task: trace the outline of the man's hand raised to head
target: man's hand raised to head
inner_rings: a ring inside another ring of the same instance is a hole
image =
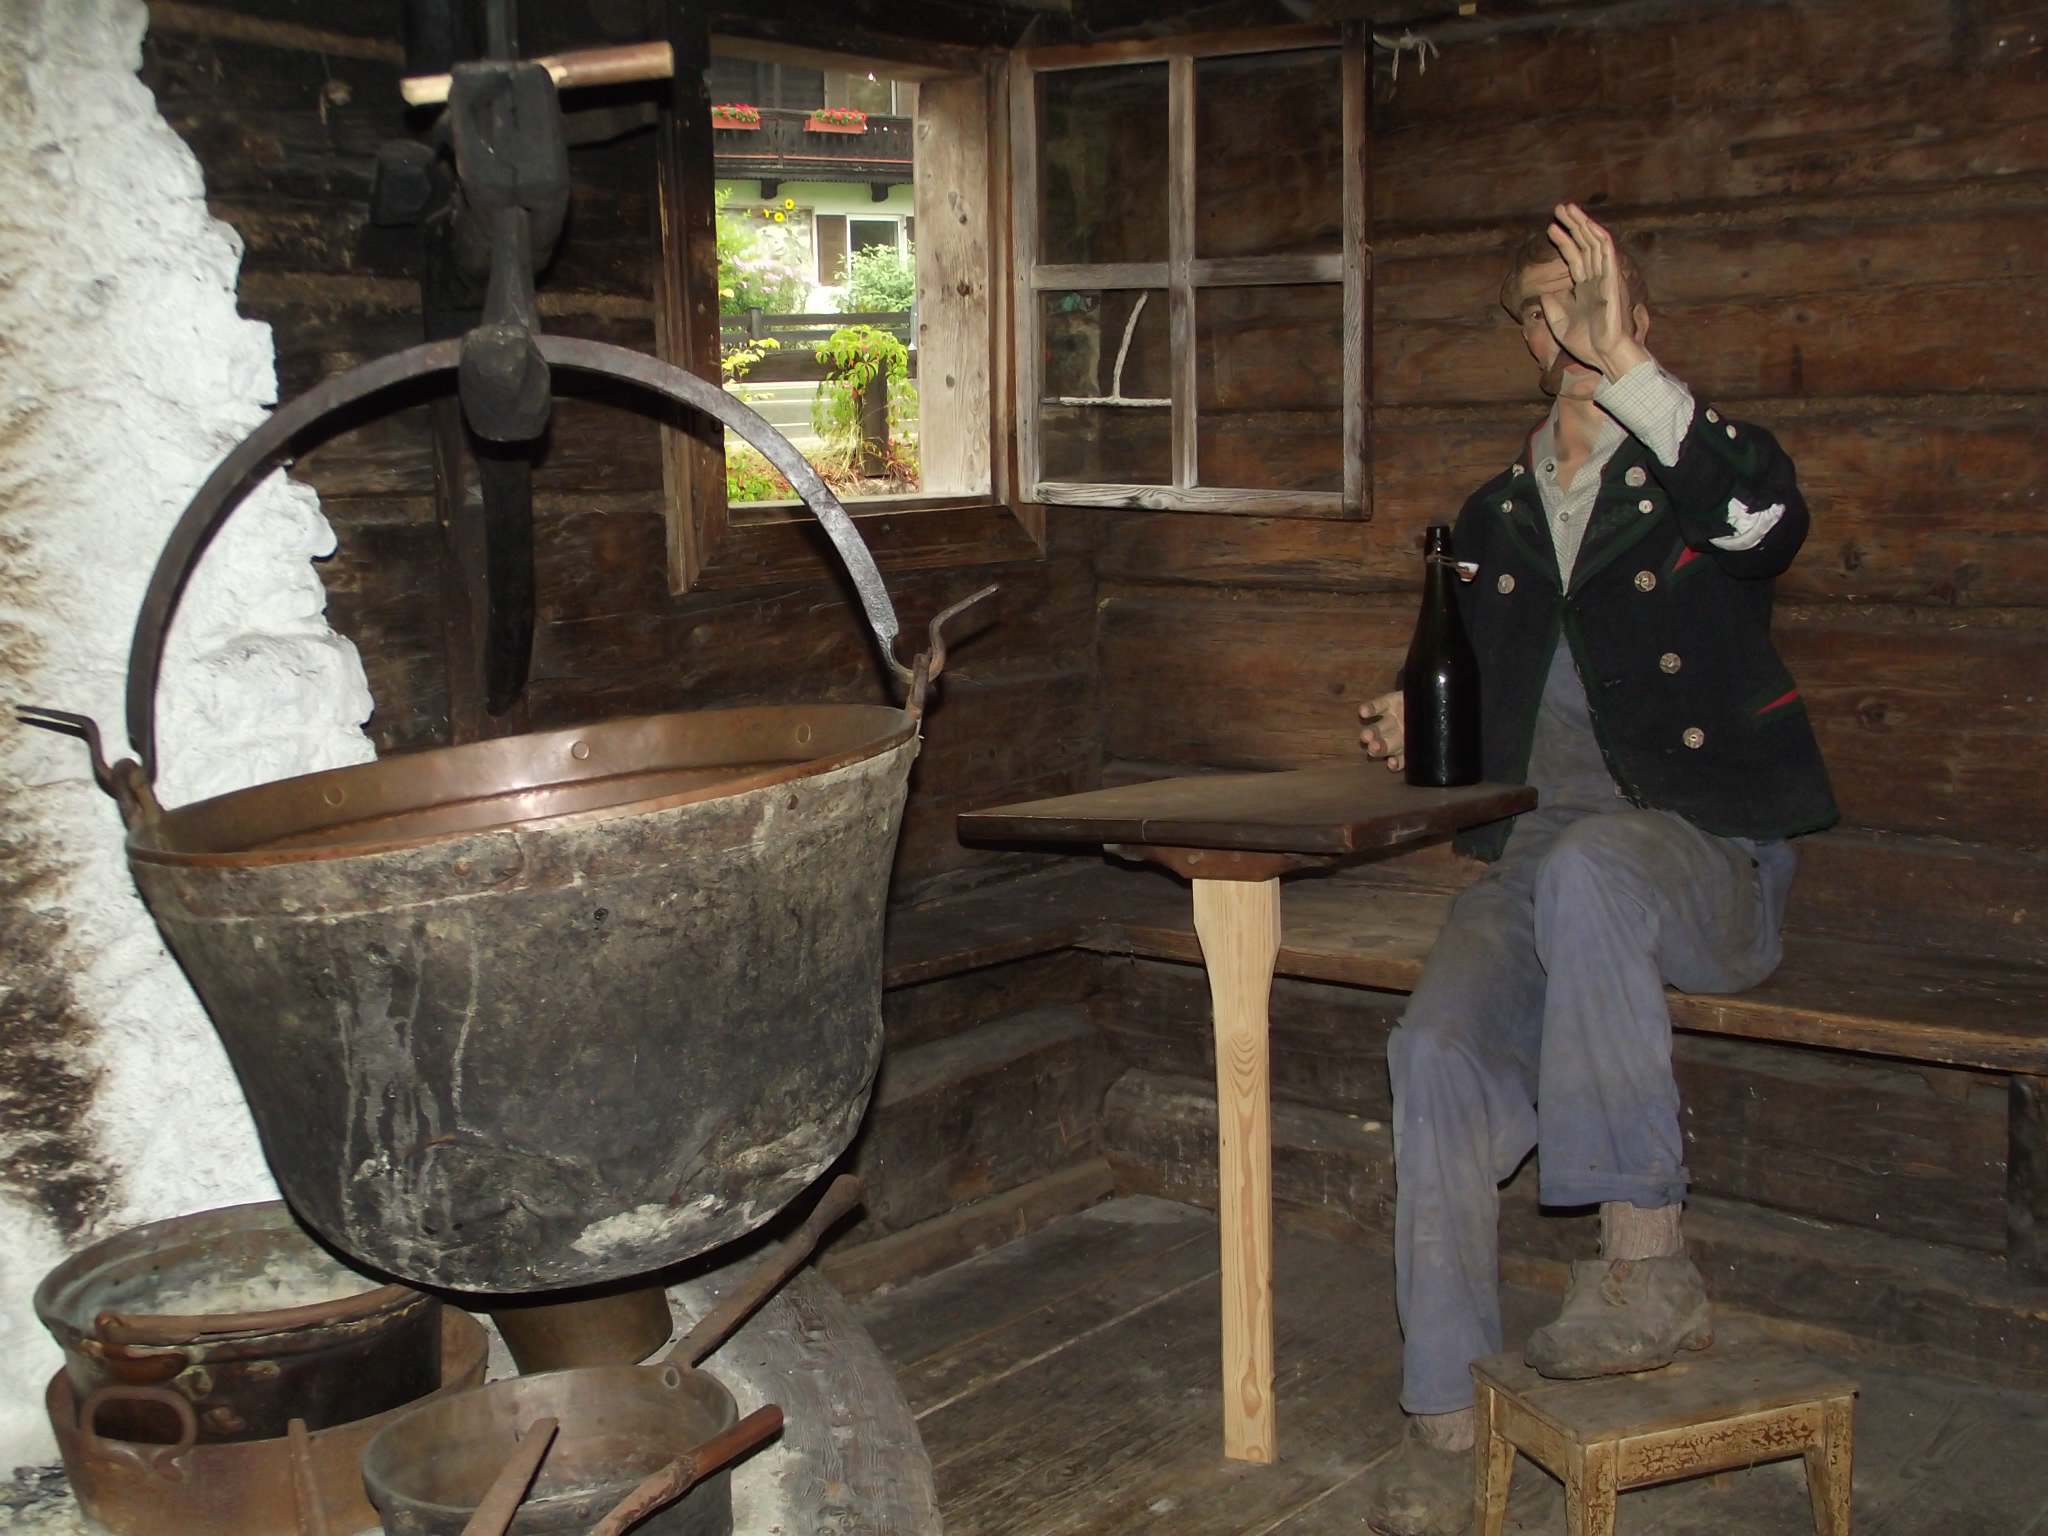
[[[1616,256],[1613,235],[1576,205],[1562,204],[1555,209],[1556,218],[1547,231],[1570,272],[1571,290],[1540,295],[1544,317],[1559,344],[1577,360],[1613,381],[1650,357],[1642,342],[1644,315],[1639,315]]]
[[[1360,707],[1360,717],[1368,723],[1360,735],[1368,757],[1385,759],[1390,770],[1401,770],[1405,765],[1404,749],[1405,696],[1401,691],[1397,691],[1377,697]]]

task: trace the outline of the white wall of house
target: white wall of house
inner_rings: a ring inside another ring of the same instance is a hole
[[[0,329],[8,354],[0,392],[0,703],[34,702],[95,715],[112,750],[123,742],[122,687],[131,628],[157,552],[190,494],[276,397],[269,328],[237,316],[238,237],[208,214],[200,168],[136,77],[147,16],[142,0],[0,0]],[[17,725],[0,715],[0,1472],[54,1457],[40,1398],[59,1356],[29,1305],[37,1280],[67,1250],[130,1224],[275,1194],[239,1090],[211,1027],[132,887],[115,806],[94,787],[81,743]],[[310,562],[334,546],[313,491],[278,474],[251,495],[204,561],[174,628],[159,705],[163,799],[173,804],[374,755],[360,728],[372,705],[355,649],[326,625],[324,588]]]
[[[873,202],[868,183],[779,182],[774,199],[763,199],[759,182],[752,180],[730,180],[717,183],[727,211],[737,216],[762,207],[780,208],[794,216],[788,224],[797,230],[799,242],[810,253],[811,221],[817,214],[838,214],[853,219],[894,222],[900,249],[904,249],[905,221],[915,215],[914,188],[907,183],[890,186],[886,201]],[[846,292],[845,285],[815,285],[807,304],[811,312],[831,312],[837,308],[837,299]]]

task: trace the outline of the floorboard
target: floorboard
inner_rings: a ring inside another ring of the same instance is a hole
[[[1220,1454],[1218,1294],[1214,1216],[1195,1208],[1140,1196],[1098,1206],[927,1278],[867,1299],[855,1311],[896,1369],[930,1452],[948,1536],[1114,1536],[1143,1531],[1189,1536],[1353,1536],[1362,1530],[1368,1470],[1398,1437],[1400,1345],[1387,1255],[1312,1233],[1280,1230],[1275,1243],[1276,1353],[1280,1457],[1270,1468],[1225,1461]],[[2048,1536],[2048,1398],[1858,1362],[1843,1368],[1864,1386],[1857,1410],[1856,1527],[1861,1536]],[[1799,1462],[1791,1461],[1624,1494],[1618,1515],[1622,1536],[1801,1536],[1813,1530]],[[1562,1489],[1531,1462],[1518,1461],[1507,1528],[1524,1536],[1563,1536]],[[1508,1287],[1502,1295],[1509,1334],[1517,1339],[1555,1313],[1556,1298]],[[1724,1345],[1754,1336],[1742,1317],[1720,1320]]]

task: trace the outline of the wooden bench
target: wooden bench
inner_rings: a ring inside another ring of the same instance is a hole
[[[2012,1282],[2026,1286],[2048,1284],[2048,966],[1788,933],[1782,966],[1766,984],[1733,997],[1670,994],[1674,1028],[1698,1034],[1821,1048],[1896,1061],[2001,1073],[2008,1077],[2006,1270]],[[895,914],[891,923],[886,982],[897,987],[1066,948],[1192,964],[1201,960],[1184,890],[1176,883],[1080,858],[1049,872]],[[1456,890],[1441,880],[1416,879],[1396,862],[1286,886],[1279,975],[1396,993],[1411,991]]]

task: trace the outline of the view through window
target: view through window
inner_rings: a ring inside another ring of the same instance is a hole
[[[927,415],[920,400],[922,354],[917,328],[916,164],[918,85],[863,66],[837,71],[714,55],[706,80],[713,112],[722,365],[727,389],[759,411],[812,461],[842,500],[919,495],[932,487],[925,462]],[[726,434],[726,496],[733,515],[792,497],[787,483],[751,446]],[[948,485],[944,491],[980,491],[987,486]]]

